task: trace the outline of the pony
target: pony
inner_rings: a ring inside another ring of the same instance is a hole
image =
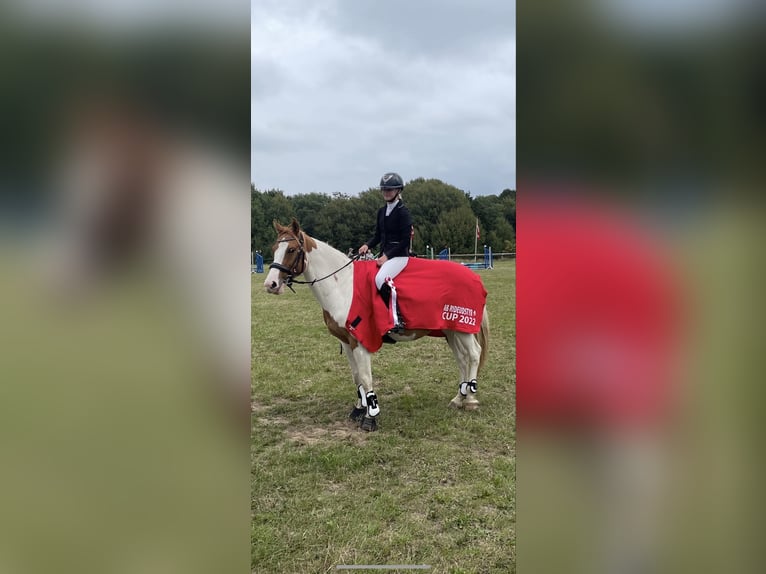
[[[349,417],[360,424],[360,428],[366,431],[377,431],[377,417],[381,409],[373,385],[371,366],[371,353],[347,328],[347,321],[354,294],[354,260],[328,244],[310,236],[302,230],[298,221],[294,218],[289,226],[283,226],[277,221],[272,222],[278,237],[272,248],[274,256],[264,283],[265,292],[276,295],[283,294],[285,286],[292,288],[293,283],[307,284],[323,310],[324,322],[329,332],[339,340],[348,359],[358,397]],[[449,407],[476,410],[480,404],[477,396],[477,376],[486,359],[489,341],[489,321],[485,306],[478,332],[474,334],[453,330],[441,330],[436,336],[444,336],[457,361],[460,376],[457,394],[450,400]],[[396,342],[410,342],[433,333],[426,328],[387,334]],[[306,281],[298,281],[294,278],[302,275]]]
[[[224,415],[237,421],[238,428],[249,428],[249,378],[250,365],[248,309],[250,300],[248,275],[240,261],[247,260],[249,220],[241,215],[246,203],[247,166],[228,151],[191,136],[156,119],[137,102],[108,99],[80,102],[65,115],[51,185],[54,195],[49,214],[49,226],[40,248],[42,279],[57,302],[66,307],[93,297],[99,288],[137,263],[168,283],[179,300],[198,351],[195,356],[210,383],[202,391],[214,393]]]

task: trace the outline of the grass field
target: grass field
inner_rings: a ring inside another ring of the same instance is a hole
[[[427,337],[416,342],[387,345],[373,357],[373,376],[381,408],[377,432],[365,433],[347,418],[356,398],[346,357],[339,354],[339,343],[325,330],[319,305],[306,287],[296,286],[297,294],[267,295],[262,288],[263,275],[252,275],[253,428],[252,435],[252,572],[293,574],[337,572],[336,565],[431,565],[431,573],[515,573],[515,262],[502,262],[493,270],[480,271],[487,290],[491,332],[489,358],[478,379],[480,410],[473,412],[456,411],[447,407],[459,384],[457,367],[445,340]]]

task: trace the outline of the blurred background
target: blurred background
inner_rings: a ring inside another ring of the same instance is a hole
[[[0,3],[0,134],[0,506],[0,572],[120,573],[245,571],[249,566],[249,347],[248,200],[249,176],[249,3],[225,0],[214,4],[173,1],[55,2],[36,0]]]
[[[760,443],[763,366],[763,257],[759,254],[766,235],[764,195],[764,136],[763,5],[747,1],[662,2],[627,0],[593,0],[582,4],[553,0],[518,3],[518,98],[517,477],[518,571],[523,572],[761,572],[764,567],[758,542],[763,534]]]
[[[38,0],[0,4],[1,133],[0,182],[0,572],[180,572],[245,571],[249,566],[249,480],[246,433],[249,386],[249,309],[247,192],[249,140],[249,5],[242,2],[53,2]],[[524,572],[761,572],[760,449],[763,345],[764,147],[763,7],[747,0],[657,1],[595,0],[579,4],[550,0],[517,3],[518,193],[518,570]]]

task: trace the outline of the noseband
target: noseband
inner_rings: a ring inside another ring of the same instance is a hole
[[[276,269],[286,275],[286,279],[285,283],[288,288],[295,292],[292,286],[295,277],[299,276],[304,272],[306,263],[306,255],[304,249],[304,241],[302,233],[299,237],[291,237],[276,241],[279,243],[297,241],[299,245],[297,254],[293,262],[292,267],[288,267],[280,263],[274,262],[269,265],[269,269]],[[300,263],[300,270],[297,268]]]

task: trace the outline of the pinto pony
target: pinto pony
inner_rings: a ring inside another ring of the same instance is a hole
[[[267,292],[278,296],[294,283],[307,284],[323,310],[324,321],[331,334],[339,339],[349,362],[358,397],[350,418],[359,422],[363,430],[372,431],[377,429],[376,418],[380,411],[371,373],[371,355],[380,348],[382,337],[393,324],[381,298],[376,296],[374,281],[375,263],[349,260],[348,256],[325,243],[308,236],[294,218],[290,226],[284,226],[274,221],[277,239],[273,247],[274,258],[263,284]],[[485,307],[486,291],[475,273],[456,263],[413,259],[396,280],[398,286],[406,285],[408,278],[420,275],[427,287],[419,289],[402,290],[399,301],[409,329],[397,334],[386,334],[395,342],[413,341],[427,335],[444,337],[456,358],[460,376],[457,395],[448,403],[453,407],[473,410],[478,407],[477,390],[477,375],[486,358],[489,336],[489,322]],[[414,315],[416,309],[429,310],[426,317]],[[474,296],[468,303],[463,303],[467,294]],[[305,281],[295,280],[303,274]],[[434,314],[429,311],[437,306]]]

